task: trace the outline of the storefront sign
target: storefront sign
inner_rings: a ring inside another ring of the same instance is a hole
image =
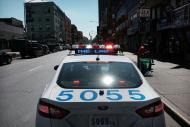
[[[150,9],[140,9],[139,14],[140,17],[150,17]]]

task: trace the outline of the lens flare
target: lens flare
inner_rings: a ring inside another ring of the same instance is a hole
[[[113,49],[113,46],[111,45],[106,45],[106,49]]]
[[[105,76],[105,78],[104,76],[102,80],[105,85],[110,86],[113,82],[114,81],[113,77],[109,76]]]
[[[91,47],[92,49],[92,45],[86,45],[86,48],[90,49]]]

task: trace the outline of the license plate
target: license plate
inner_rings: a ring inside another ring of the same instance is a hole
[[[91,116],[89,122],[90,120],[89,124],[90,122],[90,127],[116,127],[117,125],[117,121],[116,117],[112,116]]]

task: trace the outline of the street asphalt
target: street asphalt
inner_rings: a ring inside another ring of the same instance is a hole
[[[55,73],[55,70],[53,69],[54,65],[59,64],[64,57],[66,56],[66,52],[56,52],[58,53],[51,54],[37,58],[33,59],[27,59],[15,61],[10,65],[1,66],[0,69],[0,113],[0,127],[35,127],[35,119],[37,102],[45,87],[52,79]]]
[[[68,51],[63,51],[32,59],[20,59],[14,60],[12,64],[8,65],[0,66],[0,123],[0,127],[35,127],[35,122],[36,108],[38,100],[42,93],[46,85],[50,83],[55,73],[53,67],[61,62],[64,58],[67,55]],[[183,73],[188,74],[188,71],[182,70],[178,72],[174,69],[170,69],[175,66],[168,64],[165,67],[165,63],[160,63],[155,66],[155,71],[153,77],[148,78],[148,80],[152,85],[160,94],[166,96],[167,99],[175,100],[172,102],[176,105],[182,105],[185,111],[189,109],[190,102],[182,97],[190,97],[188,93],[190,89],[189,82],[190,78],[186,77],[188,76]],[[166,119],[167,127],[180,127],[171,117],[166,114]],[[178,81],[179,80],[173,77],[179,76],[182,80]],[[183,89],[179,88],[179,84],[185,88]],[[168,69],[167,73],[164,71]]]

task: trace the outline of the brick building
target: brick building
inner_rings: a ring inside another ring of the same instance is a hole
[[[12,41],[13,39],[17,39],[24,38],[24,30],[22,21],[18,20],[17,19],[12,17],[13,18],[0,18],[0,49],[11,49],[12,43],[13,43]]]

